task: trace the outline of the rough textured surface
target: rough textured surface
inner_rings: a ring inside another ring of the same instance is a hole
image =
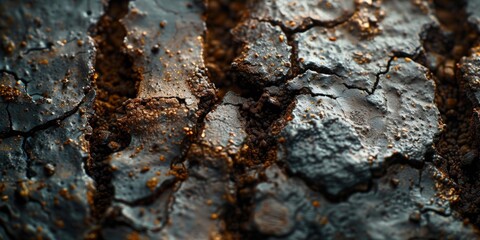
[[[8,105],[12,131],[27,132],[41,125],[46,125],[50,122],[74,111],[84,100],[86,93],[90,87],[89,75],[93,74],[92,61],[94,54],[93,44],[86,32],[90,25],[94,23],[101,12],[102,5],[98,2],[89,4],[84,1],[79,1],[66,6],[60,2],[54,2],[47,8],[43,2],[36,2],[27,7],[22,6],[27,2],[8,2],[2,5],[4,12],[8,13],[2,21],[2,46],[0,58],[2,102]],[[3,132],[9,132],[3,127],[2,127]]]
[[[422,45],[420,34],[427,25],[436,24],[428,8],[422,8],[413,4],[409,1],[390,1],[378,2],[361,1],[358,7],[359,9],[349,21],[332,29],[321,27],[314,27],[306,32],[295,35],[295,42],[297,46],[298,61],[303,69],[320,69],[335,73],[345,79],[347,85],[371,92],[375,91],[378,75],[388,70],[390,59],[396,55],[413,56],[419,51]],[[399,14],[397,9],[402,9],[403,13]]]
[[[478,191],[480,111],[477,1],[322,0],[318,1],[255,0],[103,1],[22,1],[2,1],[0,8],[5,15],[0,21],[0,124],[0,239],[326,239],[475,239],[479,236],[475,226],[480,226]]]
[[[4,120],[0,121],[2,160],[1,189],[2,189],[1,239],[39,238],[46,239],[75,239],[86,237],[90,229],[91,215],[91,197],[94,191],[93,182],[85,173],[84,167],[89,156],[89,145],[85,138],[91,131],[87,120],[91,113],[91,105],[95,94],[91,83],[94,71],[92,62],[95,52],[92,41],[87,34],[87,30],[98,18],[103,8],[99,1],[34,1],[8,1],[2,3],[1,8],[5,14],[0,21],[2,42],[0,53],[1,90],[0,103]]]
[[[182,239],[195,238],[206,239],[220,236],[225,230],[225,226],[221,217],[229,200],[233,199],[231,191],[232,185],[228,178],[229,170],[233,156],[238,153],[239,149],[245,139],[244,120],[240,115],[238,105],[246,100],[229,92],[217,108],[206,116],[205,121],[198,144],[193,144],[186,155],[187,159],[188,179],[182,182],[172,183],[175,176],[169,173],[152,175],[157,179],[158,186],[149,191],[146,185],[135,186],[128,188],[124,187],[145,181],[132,181],[132,184],[119,184],[123,181],[114,181],[120,183],[114,187],[122,193],[128,192],[130,196],[135,197],[142,196],[142,188],[149,198],[142,200],[140,199],[132,203],[116,203],[113,221],[109,223],[103,233],[104,239],[123,239],[130,234],[151,238]],[[179,119],[172,119],[174,123],[163,123],[162,125],[170,126],[181,123],[181,119],[187,119],[183,117]],[[149,172],[158,169],[169,169],[170,163],[159,167],[151,166]],[[166,149],[160,149],[161,152],[180,152],[174,146]],[[147,159],[145,156],[140,158],[142,163]],[[153,164],[160,161],[156,158],[152,160]],[[118,227],[119,223],[125,223],[128,225]],[[133,166],[124,168],[132,170]],[[185,231],[188,229],[195,229],[195,231]],[[141,179],[149,179],[143,175]],[[122,170],[122,165],[117,168]],[[164,186],[159,185],[163,182]]]
[[[439,24],[427,2],[389,1],[355,1],[355,10],[345,19],[327,23],[304,18],[304,23],[288,21],[296,16],[303,17],[304,12],[295,9],[295,2],[287,6],[286,1],[266,1],[258,3],[251,1],[253,11],[249,17],[282,28],[293,51],[291,61],[293,76],[283,84],[277,82],[275,87],[266,88],[255,106],[267,110],[263,105],[276,98],[285,101],[285,95],[291,96],[291,102],[267,130],[257,129],[267,135],[279,132],[277,156],[278,166],[266,167],[267,180],[260,180],[248,199],[254,205],[244,208],[252,212],[247,222],[250,236],[277,239],[344,238],[384,239],[433,238],[446,236],[453,238],[475,238],[475,228],[465,225],[450,208],[448,200],[454,202],[459,198],[457,185],[429,163],[435,154],[433,146],[443,127],[437,107],[434,77],[419,56],[431,50],[436,42],[423,49],[425,41],[436,41],[430,29],[437,29]],[[399,161],[421,169],[396,165]],[[450,67],[448,62],[442,72],[448,73]],[[262,80],[257,75],[251,74],[254,80]],[[269,10],[258,15],[265,7]],[[263,135],[254,133],[256,139]],[[266,156],[267,166],[271,159]],[[256,114],[259,110],[250,110]],[[283,21],[275,20],[284,17]]]
[[[135,207],[124,205],[117,205],[123,217],[117,217],[117,222],[111,223],[112,227],[106,226],[103,232],[103,238],[108,239],[129,239],[129,236],[137,236],[149,239],[180,239],[193,238],[208,239],[211,237],[218,237],[224,228],[220,216],[226,204],[226,200],[224,197],[228,192],[228,184],[226,167],[226,163],[220,154],[215,157],[215,153],[210,152],[207,158],[202,157],[197,160],[193,156],[189,160],[192,164],[189,168],[189,173],[190,177],[185,181],[176,185],[174,188],[166,190],[159,195],[154,202],[146,204],[135,204]],[[208,147],[192,146],[193,150],[192,155],[198,154],[203,157],[204,151]]]
[[[358,239],[371,239],[452,238],[476,239],[472,226],[465,226],[453,216],[447,200],[436,197],[435,181],[433,177],[441,174],[429,165],[425,166],[423,172],[405,165],[393,165],[387,171],[383,177],[373,181],[372,192],[352,194],[348,200],[338,203],[330,202],[316,192],[311,190],[298,178],[288,176],[276,167],[270,167],[266,172],[268,180],[256,186],[255,200],[256,204],[252,216],[251,227],[266,239],[315,239],[319,238]]]
[[[161,233],[161,238],[172,239],[192,239],[196,238],[203,239],[218,238],[225,230],[225,226],[221,217],[224,213],[230,194],[229,190],[230,186],[228,178],[227,158],[224,153],[217,153],[211,152],[207,146],[192,146],[192,150],[190,153],[189,179],[182,183],[178,190],[173,196],[172,209],[170,213],[170,221]],[[192,228],[192,232],[187,230]]]
[[[201,134],[201,140],[208,145],[221,150],[225,150],[230,154],[236,154],[239,152],[239,148],[242,146],[247,135],[245,131],[246,126],[245,119],[242,117],[239,109],[246,99],[240,97],[232,92],[228,92],[224,97],[221,104],[217,106],[217,108],[208,114],[205,119],[205,126]]]
[[[128,14],[121,21],[126,27],[127,32],[126,43],[130,54],[136,58],[134,66],[144,79],[140,82],[138,97],[142,98],[155,97],[168,97],[185,99],[186,104],[196,106],[199,101],[197,97],[207,95],[210,87],[207,81],[203,59],[203,37],[205,29],[205,25],[201,17],[204,11],[204,7],[201,1],[191,0],[171,1],[134,1],[130,2]]]
[[[132,138],[129,147],[112,155],[111,157],[110,164],[114,172],[112,182],[115,189],[115,200],[123,201],[131,203],[149,196],[173,181],[176,177],[169,172],[171,165],[180,160],[182,150],[182,143],[192,129],[193,122],[189,118],[189,110],[183,106],[175,99],[150,99],[144,100],[136,99],[126,104],[127,111],[127,115],[119,121],[126,126]]]
[[[480,56],[477,52],[477,48],[473,49],[472,55],[467,58],[463,58],[461,71],[463,79],[464,80],[469,91],[467,93],[469,97],[473,103],[476,107],[480,106],[480,80],[479,76],[480,70]]]
[[[291,66],[290,62],[291,52],[291,48],[287,43],[287,38],[279,26],[273,26],[269,23],[252,20],[238,26],[233,30],[233,34],[237,37],[237,41],[243,42],[242,53],[236,58],[232,64],[232,70],[242,78],[252,84],[259,85],[270,85],[285,79],[289,72]]]
[[[334,25],[344,21],[354,14],[355,4],[353,0],[339,1],[332,0],[318,1],[298,1],[270,0],[268,1],[252,1],[250,8],[252,18],[277,23],[281,25],[286,29],[298,31],[307,28],[312,25]]]
[[[359,183],[367,181],[370,177],[370,168],[374,169],[380,166],[389,158],[403,158],[421,163],[433,144],[433,140],[438,131],[438,111],[434,105],[434,83],[426,78],[426,69],[416,63],[397,58],[392,64],[392,71],[387,73],[388,79],[382,77],[375,93],[370,95],[356,89],[349,89],[339,83],[341,79],[334,75],[327,75],[308,71],[288,83],[291,90],[307,88],[313,96],[303,95],[296,97],[296,104],[291,116],[293,120],[289,122],[283,131],[286,147],[284,160],[293,172],[304,176],[308,180],[326,188],[329,193],[336,194]]]
[[[169,232],[185,231],[186,226],[179,226],[170,230],[162,230],[167,222],[172,222],[171,212],[183,206],[185,200],[175,202],[178,193],[182,195],[189,183],[178,183],[188,177],[184,162],[192,140],[197,137],[197,121],[203,110],[198,107],[203,99],[213,98],[213,87],[207,82],[203,59],[203,37],[205,26],[201,18],[204,6],[198,1],[177,1],[172,4],[166,1],[136,1],[129,3],[127,15],[119,21],[126,27],[126,50],[134,61],[133,68],[141,77],[136,98],[124,103],[125,115],[117,120],[131,137],[128,147],[111,155],[108,161],[113,172],[112,181],[114,194],[112,208],[108,217],[110,222],[126,222],[129,227],[113,224],[102,233],[103,238],[110,239],[125,238],[125,232],[151,238],[161,235],[178,234]],[[117,232],[123,235],[112,234]]]

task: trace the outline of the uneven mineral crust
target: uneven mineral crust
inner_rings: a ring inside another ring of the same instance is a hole
[[[109,0],[45,1],[8,0],[0,2],[0,38],[0,239],[341,239],[478,239],[480,222],[479,180],[480,114],[480,4],[475,0],[452,1],[394,0],[295,0],[177,0]]]
[[[2,114],[0,123],[1,139],[0,143],[2,208],[0,235],[2,239],[76,239],[86,237],[93,222],[91,215],[92,196],[94,192],[94,181],[86,174],[85,165],[90,155],[89,144],[85,137],[92,132],[87,120],[93,113],[92,108],[95,92],[92,82],[94,73],[93,62],[95,54],[94,43],[88,35],[88,28],[97,21],[103,11],[100,2],[72,1],[8,1],[2,3],[1,37],[2,41],[0,68],[1,78],[0,103]]]

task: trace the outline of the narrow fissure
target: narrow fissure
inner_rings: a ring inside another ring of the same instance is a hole
[[[443,123],[443,130],[435,144],[438,156],[434,162],[443,172],[457,184],[456,190],[458,198],[451,199],[452,207],[461,214],[465,222],[471,222],[480,227],[480,204],[476,188],[480,186],[478,179],[478,173],[480,169],[478,162],[478,153],[473,144],[474,140],[471,131],[471,119],[473,106],[466,94],[464,84],[459,73],[458,64],[462,57],[467,56],[471,47],[478,38],[473,29],[468,23],[468,16],[465,11],[466,5],[463,1],[434,0],[436,15],[440,22],[441,29],[428,29],[424,45],[427,55],[436,59],[437,64],[427,62],[425,65],[429,67],[435,77],[436,85],[436,104],[440,112]]]
[[[10,127],[11,127],[9,131],[8,132],[0,133],[0,137],[1,139],[10,137],[15,136],[19,136],[28,137],[39,131],[44,130],[53,126],[57,126],[62,121],[76,113],[80,108],[81,106],[85,101],[87,97],[85,96],[79,103],[70,110],[66,112],[62,115],[56,118],[49,120],[34,127],[27,131],[23,131],[13,130],[12,128],[13,126],[11,118],[11,115],[9,111],[7,111],[8,116],[9,114]],[[87,91],[86,96],[88,93]]]
[[[266,158],[266,152],[272,152],[268,150],[274,144],[269,144],[264,141],[266,130],[278,116],[280,107],[279,105],[274,108],[276,113],[271,117],[260,104],[269,96],[264,96],[261,89],[247,89],[239,82],[235,75],[231,70],[231,64],[240,53],[242,44],[235,41],[233,36],[231,30],[236,27],[248,12],[245,11],[247,2],[246,0],[236,0],[232,1],[224,0],[209,0],[207,3],[207,35],[206,54],[205,58],[209,73],[210,80],[215,84],[218,89],[217,95],[221,98],[229,91],[233,91],[244,97],[258,99],[257,104],[249,105],[250,101],[241,106],[242,115],[247,118],[247,125],[246,130],[249,136],[246,145],[249,148],[244,148],[240,154],[234,157],[234,164],[231,170],[230,178],[234,185],[236,198],[226,208],[223,217],[226,227],[225,237],[233,239],[241,239],[249,234],[245,231],[243,224],[248,220],[251,203],[251,190],[259,180],[249,177],[247,172],[253,169],[262,167],[262,162],[257,160]],[[259,121],[262,116],[269,116],[265,121]],[[265,132],[261,133],[257,130],[263,127]],[[261,127],[255,125],[258,123],[264,123]],[[252,111],[257,111],[255,117]],[[258,142],[261,146],[257,147]],[[260,134],[264,134],[261,136],[256,136]]]
[[[127,33],[125,27],[119,22],[128,12],[129,0],[111,0],[105,8],[105,13],[90,32],[95,41],[97,49],[95,65],[96,73],[94,83],[96,94],[93,108],[95,112],[94,116],[90,119],[90,124],[93,130],[92,134],[89,138],[91,157],[86,172],[94,179],[96,186],[94,200],[93,217],[100,222],[113,199],[114,190],[111,183],[112,173],[108,161],[111,154],[127,147],[130,143],[130,136],[120,125],[117,120],[125,114],[123,104],[126,100],[137,97],[137,86],[140,79],[139,75],[133,68],[133,62],[127,53],[124,39]]]
[[[358,10],[358,3],[354,12],[353,12],[340,17],[339,19],[331,21],[322,21],[311,18],[308,19],[309,23],[304,23],[293,29],[289,28],[283,23],[280,21],[260,19],[258,18],[251,18],[258,21],[263,22],[267,22],[274,26],[279,26],[285,34],[289,35],[293,35],[297,33],[301,33],[306,32],[315,27],[328,28],[334,28],[347,22],[350,21],[351,18],[355,16],[355,14]]]
[[[374,94],[380,82],[380,80],[381,76],[389,73],[391,66],[392,61],[393,61],[398,58],[408,58],[412,59],[416,62],[419,57],[420,51],[419,53],[420,48],[418,48],[412,53],[395,52],[392,57],[391,56],[387,63],[386,69],[376,74],[376,79],[373,85],[371,90],[367,89],[363,90],[365,91],[370,95]]]

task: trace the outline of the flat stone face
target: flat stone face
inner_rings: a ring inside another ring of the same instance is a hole
[[[98,18],[102,11],[102,5],[100,1],[94,1],[89,4],[85,1],[76,1],[70,4],[60,1],[48,2],[48,8],[46,2],[38,1],[32,3],[13,1],[7,1],[2,7],[6,15],[0,23],[1,34],[3,39],[0,51],[0,98],[1,105],[8,105],[8,114],[11,120],[10,130],[16,131],[27,132],[40,125],[45,124],[73,111],[85,100],[85,96],[91,86],[90,81],[93,74],[93,66],[92,62],[95,52],[92,41],[87,34],[87,30]],[[0,131],[8,132],[2,124]]]
[[[287,44],[287,37],[282,31],[280,27],[269,24],[271,23],[252,20],[243,23],[235,28],[232,33],[236,37],[238,41],[243,43],[242,53],[236,58],[232,64],[232,70],[244,80],[255,85],[261,86],[274,84],[286,78],[289,73],[291,65],[290,60],[292,47]]]
[[[136,99],[126,104],[127,111],[127,115],[119,121],[127,127],[132,139],[129,146],[125,149],[116,153],[111,156],[110,164],[113,169],[113,177],[112,182],[115,189],[115,200],[130,202],[131,203],[142,199],[154,194],[158,190],[164,188],[166,184],[170,184],[176,177],[169,172],[172,164],[181,157],[181,153],[183,149],[182,143],[187,136],[188,132],[193,126],[191,112],[175,99],[148,99],[144,100]]]
[[[87,37],[87,30],[91,25],[96,23],[98,19],[103,13],[103,6],[101,1],[73,1],[66,5],[64,1],[4,1],[0,7],[5,16],[0,23],[0,28],[2,32],[1,55],[3,60],[0,64],[2,69],[13,69],[24,61],[15,57],[17,56],[25,56],[36,51],[49,50],[62,46],[71,41],[75,42],[78,40],[85,41]],[[33,69],[22,69],[22,71],[16,71],[19,77],[23,78],[27,78]]]
[[[228,204],[228,198],[232,199],[230,190],[230,183],[228,177],[228,171],[226,158],[224,154],[208,153],[208,147],[203,148],[194,145],[189,155],[189,162],[192,164],[189,170],[190,177],[185,181],[180,186],[173,196],[172,207],[169,217],[170,221],[158,236],[163,239],[206,239],[221,236],[221,233],[225,231],[224,223],[222,217]],[[207,152],[209,157],[204,157]]]
[[[313,24],[324,25],[333,25],[346,20],[355,12],[355,4],[353,0],[337,1],[333,0],[317,1],[297,1],[275,0],[270,0],[268,1],[251,1],[251,18],[265,21],[274,22],[290,30],[301,30]]]
[[[430,12],[429,8],[417,6],[408,1],[385,1],[380,4],[376,2],[369,4],[366,0],[356,8],[360,8],[348,21],[334,28],[314,27],[302,33],[295,34],[295,43],[297,50],[298,60],[302,69],[318,69],[334,73],[342,77],[349,86],[367,90],[371,92],[375,87],[375,83],[379,74],[388,71],[389,60],[395,55],[405,55],[409,56],[416,55],[422,46],[421,34],[425,27],[436,23]],[[397,9],[403,9],[400,14]]]
[[[198,103],[198,97],[210,94],[208,90],[212,87],[208,83],[203,60],[203,41],[206,28],[202,16],[204,12],[204,4],[200,1],[185,0],[177,1],[156,0],[158,1],[133,1],[129,3],[129,13],[120,21],[125,25],[127,33],[126,41],[127,49],[135,61],[134,68],[144,79],[140,82],[138,98],[159,97],[169,97],[185,99],[186,103],[195,107]]]
[[[7,210],[0,217],[1,224],[0,237],[7,239],[26,239],[31,238],[54,239],[76,239],[86,237],[91,228],[92,197],[94,192],[94,185],[84,168],[90,153],[86,138],[91,132],[88,122],[95,93],[92,87],[93,71],[94,45],[86,33],[90,26],[97,21],[102,12],[102,5],[100,1],[8,1],[2,3],[1,7],[4,14],[0,22],[0,33],[2,40],[0,51],[0,107],[2,114],[0,125],[0,146],[3,171],[0,175],[2,201],[0,207]]]
[[[80,105],[86,101],[86,96],[91,87],[90,79],[93,75],[92,62],[94,51],[93,44],[90,39],[86,38],[87,42],[80,46],[74,41],[47,52],[39,51],[32,52],[21,58],[23,62],[19,62],[13,69],[23,69],[32,71],[25,79],[13,71],[7,71],[2,73],[0,87],[5,95],[3,95],[2,104],[7,105],[7,115],[11,120],[10,126],[5,126],[12,131],[27,132],[60,118],[71,113],[76,111]],[[3,127],[5,134],[9,131]]]
[[[20,136],[16,136],[2,139],[1,144],[2,148],[0,153],[2,159],[5,159],[1,163],[1,177],[2,181],[7,182],[14,182],[18,179],[26,178],[27,172],[27,156],[22,147],[24,141],[24,137]]]
[[[90,228],[91,197],[94,191],[93,181],[85,174],[84,165],[89,156],[88,143],[85,139],[88,132],[87,114],[79,112],[86,111],[87,107],[83,106],[77,112],[60,121],[58,125],[53,125],[24,136],[15,136],[2,139],[0,145],[2,150],[3,170],[1,175],[2,195],[3,200],[1,206],[8,209],[8,213],[0,218],[2,222],[8,222],[8,225],[2,225],[6,236],[13,238],[22,238],[26,236],[33,237],[75,239],[79,236],[85,236]],[[38,231],[39,227],[42,231]]]
[[[246,123],[244,117],[241,116],[240,109],[243,102],[246,102],[246,99],[240,97],[232,92],[228,92],[220,105],[206,116],[205,121],[205,126],[201,135],[201,140],[205,142],[206,144],[215,148],[225,149],[228,153],[234,154],[238,153],[244,142],[247,135],[246,130]]]

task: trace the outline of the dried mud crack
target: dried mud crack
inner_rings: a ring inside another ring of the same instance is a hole
[[[449,1],[367,1],[207,0],[136,0],[106,1],[94,0],[8,1],[0,3],[0,10],[6,15],[0,19],[0,115],[0,174],[0,239],[353,239],[479,239],[479,190],[480,84],[480,5],[477,0]]]

